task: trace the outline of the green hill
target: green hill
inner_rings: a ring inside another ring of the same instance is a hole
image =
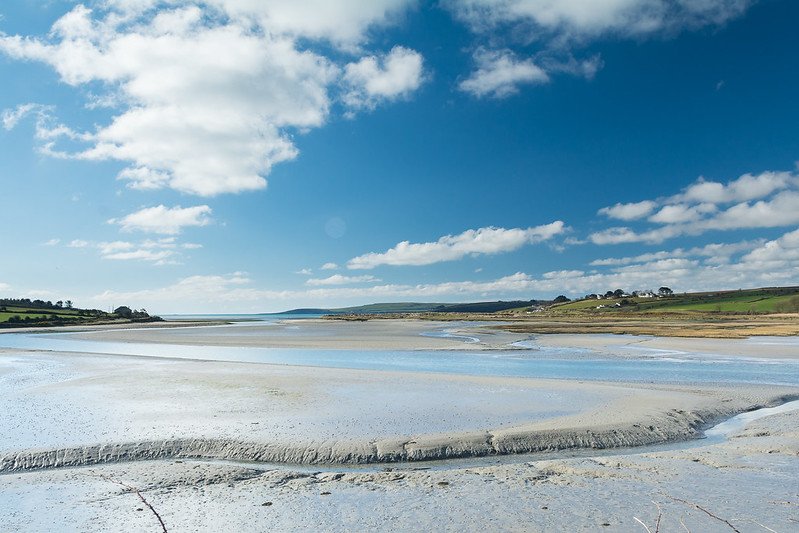
[[[32,300],[25,298],[15,299],[0,299],[0,328],[29,327],[39,327],[122,322],[142,322],[161,321],[160,317],[151,316],[143,310],[135,311],[123,306],[110,313],[95,309],[83,309],[72,307],[71,302],[52,302],[40,300]]]
[[[554,306],[549,309],[552,313],[621,311],[635,313],[681,313],[699,312],[706,313],[718,312],[729,313],[755,313],[759,314],[774,313],[799,312],[799,287],[770,287],[766,288],[677,294],[666,297],[650,298],[633,297],[621,298],[583,299]]]
[[[497,301],[462,303],[426,303],[412,302],[378,303],[344,308],[322,309],[296,309],[284,312],[294,314],[327,314],[331,315],[344,314],[375,314],[408,313],[489,313],[512,309],[527,308],[531,306],[552,303],[547,301],[528,300],[530,301]]]

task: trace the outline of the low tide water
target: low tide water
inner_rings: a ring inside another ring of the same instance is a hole
[[[580,349],[538,347],[533,340],[509,350],[365,350],[301,349],[213,346],[198,346],[171,344],[106,342],[78,339],[69,333],[47,334],[12,334],[0,334],[0,348],[28,350],[190,359],[389,371],[431,372],[456,374],[585,380],[613,380],[636,382],[675,383],[737,383],[799,386],[799,361],[787,359],[761,359],[690,354],[663,354],[654,358],[652,353],[628,354],[624,357],[607,357],[588,350]],[[245,322],[219,328],[221,336],[229,328],[247,327]],[[467,343],[474,342],[473,338],[464,336],[462,340]],[[448,331],[442,330],[440,336],[449,336]]]

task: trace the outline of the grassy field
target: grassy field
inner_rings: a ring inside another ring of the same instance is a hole
[[[14,317],[18,317],[21,321],[35,321],[50,320],[54,317],[63,321],[71,321],[78,322],[92,317],[80,316],[78,310],[74,309],[37,309],[28,307],[12,306],[5,306],[4,310],[0,312],[0,324],[5,323]]]
[[[677,294],[662,298],[626,298],[628,305],[621,307],[615,307],[622,299],[579,300],[551,307],[549,311],[554,314],[571,313],[607,313],[611,312],[640,313],[726,313],[759,314],[799,312],[799,287],[787,287],[783,288],[768,288],[700,293]],[[607,306],[597,310],[600,305]]]
[[[49,302],[33,301],[26,299],[0,299],[0,328],[46,327],[75,325],[144,322],[162,321],[159,317],[152,317],[143,310],[135,311],[123,306],[111,313],[93,309],[85,309],[60,307]]]

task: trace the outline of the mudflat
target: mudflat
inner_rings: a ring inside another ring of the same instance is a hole
[[[0,351],[0,508],[0,530],[39,530],[43,524],[57,524],[59,530],[156,529],[161,518],[171,531],[229,528],[246,531],[324,529],[469,529],[492,526],[500,530],[603,528],[624,532],[661,523],[704,531],[725,530],[727,521],[743,532],[760,526],[785,531],[796,517],[795,481],[799,466],[796,411],[774,415],[744,426],[732,437],[701,447],[702,430],[737,414],[799,398],[799,387],[734,383],[703,384],[578,380],[367,370],[172,358],[6,349]],[[383,320],[371,322],[293,321],[275,325],[116,329],[72,333],[69,338],[97,341],[185,345],[374,350],[480,350],[503,357],[523,339],[542,347],[570,347],[611,358],[674,356],[675,351],[699,358],[709,354],[756,359],[752,362],[796,358],[794,342],[688,339],[595,335],[518,335],[473,324]],[[666,451],[649,451],[654,444],[694,443]]]

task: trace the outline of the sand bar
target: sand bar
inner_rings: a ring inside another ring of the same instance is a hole
[[[75,333],[71,336],[78,339],[107,342],[145,343],[272,348],[395,350],[469,350],[506,349],[513,348],[512,343],[530,336],[485,327],[475,328],[459,323],[410,320],[380,320],[361,322],[352,322],[315,319],[301,319],[288,321],[241,324],[221,327],[209,326],[179,327],[172,325],[168,328],[149,327],[145,328],[129,328],[97,329]],[[437,336],[446,332],[454,336],[450,338]],[[474,342],[473,336],[478,336],[478,341]]]
[[[727,339],[664,337],[602,334],[596,335],[572,334],[545,334],[533,336],[535,344],[547,347],[575,347],[588,349],[601,354],[612,356],[628,356],[645,354],[649,356],[660,356],[664,357],[682,354],[688,355],[692,354],[770,359],[799,359],[799,337],[751,337],[747,339]]]
[[[358,463],[437,459],[561,449],[625,447],[693,438],[709,423],[758,406],[773,405],[799,394],[795,387],[707,387],[613,383],[356,370],[134,357],[42,353],[0,354],[0,380],[5,394],[0,399],[0,471],[157,458],[197,457],[301,463]]]

